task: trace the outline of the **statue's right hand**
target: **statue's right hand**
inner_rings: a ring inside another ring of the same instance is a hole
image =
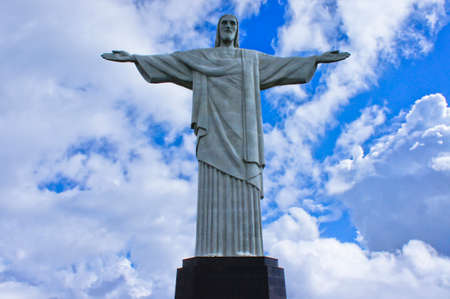
[[[118,50],[113,50],[112,53],[105,53],[101,54],[101,57],[107,60],[119,62],[134,62],[136,61],[134,57],[127,52],[126,51]]]

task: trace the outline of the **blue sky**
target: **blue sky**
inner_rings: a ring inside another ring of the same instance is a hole
[[[218,17],[224,13],[235,13],[240,19],[241,47],[281,56],[308,56],[334,49],[352,52],[352,57],[338,64],[321,66],[309,85],[277,87],[263,92],[262,99],[266,157],[265,184],[266,196],[262,202],[265,254],[278,258],[285,271],[289,298],[450,298],[450,217],[450,155],[449,64],[450,28],[448,24],[450,4],[443,0],[308,0],[252,1],[106,0],[69,2],[44,0],[5,2],[0,5],[2,64],[0,94],[1,149],[0,154],[0,298],[173,298],[176,268],[194,252],[197,170],[194,135],[189,128],[192,92],[171,84],[148,85],[132,64],[109,63],[98,55],[116,48],[139,54],[156,54],[212,46]]]

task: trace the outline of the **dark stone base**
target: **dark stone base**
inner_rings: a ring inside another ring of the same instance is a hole
[[[278,260],[273,258],[265,257],[192,257],[194,258],[184,259],[182,268],[177,269],[177,273],[175,299],[286,299],[286,294],[284,274],[284,270],[278,267]]]

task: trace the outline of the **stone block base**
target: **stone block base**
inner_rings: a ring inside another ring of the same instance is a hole
[[[265,257],[192,257],[194,258],[184,259],[182,268],[177,269],[177,273],[175,299],[286,299],[286,294],[284,274],[284,270],[278,267],[278,260],[273,258]]]

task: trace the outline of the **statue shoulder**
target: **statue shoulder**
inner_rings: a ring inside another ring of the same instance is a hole
[[[212,47],[214,48],[204,48],[194,49],[182,51],[177,51],[173,53],[176,54],[202,54],[200,53],[204,54],[204,53],[208,54],[217,52],[223,50],[220,48],[216,48]],[[235,48],[236,51],[241,51],[247,54],[254,55],[269,55],[262,52],[255,50],[251,49],[239,48]]]
[[[214,52],[214,48],[200,48],[198,49],[194,49],[182,51],[177,51],[173,53],[173,55],[178,56],[191,56],[197,57],[202,56],[209,55]]]
[[[249,57],[253,56],[254,57],[260,59],[262,57],[264,57],[271,56],[267,54],[257,50],[249,49],[242,49],[240,50],[244,51],[244,55],[248,56]]]
[[[239,48],[234,48],[230,53],[230,49],[216,48],[203,48],[199,49],[195,49],[183,51],[177,51],[172,54],[182,60],[189,59],[206,59],[210,60],[219,59],[226,57],[230,57],[234,56],[236,58],[240,57],[241,54],[250,59],[258,59],[262,56],[266,56],[268,55],[256,50]]]
[[[250,59],[254,59],[259,60],[264,57],[268,56],[268,55],[262,52],[256,50],[250,49],[241,49],[242,52],[243,50],[243,54],[244,56],[249,58]]]
[[[261,52],[256,50],[250,49],[240,48],[240,50],[247,54],[251,55],[255,55],[264,54]]]

